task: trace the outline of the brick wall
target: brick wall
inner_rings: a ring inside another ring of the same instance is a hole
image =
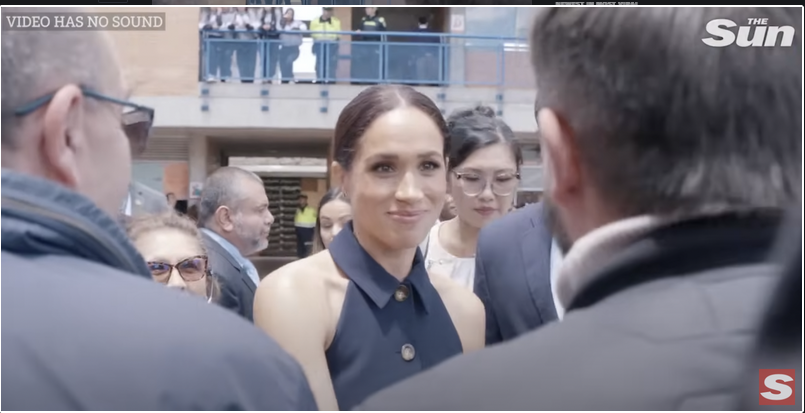
[[[498,72],[502,70],[500,66],[501,51],[485,51],[479,48],[467,48],[465,54],[465,82],[488,85],[503,80],[504,88],[525,89],[534,89],[536,86],[529,54],[526,50],[518,51],[506,51],[502,53],[503,59],[502,75]]]
[[[122,63],[127,80],[133,88],[136,96],[165,96],[198,95],[199,48],[198,27],[200,9],[195,7],[172,8],[164,7],[157,10],[166,13],[166,30],[157,32],[145,31],[113,31],[109,32],[118,46],[118,53]],[[343,30],[350,30],[352,22],[350,8],[336,8],[335,15],[341,20]],[[223,5],[227,4],[243,5],[246,0],[226,0],[219,1],[209,0],[212,4]],[[153,12],[157,9],[131,8],[115,8],[121,12]],[[348,62],[341,62],[339,69],[339,76],[348,76],[349,70]],[[348,53],[348,47],[341,53]]]
[[[199,43],[198,33],[199,7],[184,7],[182,8],[159,8],[158,11],[166,13],[166,31],[109,31],[117,46],[117,50],[127,80],[137,96],[186,95],[198,95]],[[157,9],[131,8],[115,8],[121,12],[153,12]],[[226,2],[217,0],[218,5]]]

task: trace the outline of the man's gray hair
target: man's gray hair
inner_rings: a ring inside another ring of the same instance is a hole
[[[101,32],[85,31],[34,31],[10,30],[4,25],[2,33],[2,50],[0,54],[2,69],[0,74],[2,89],[2,127],[0,138],[4,147],[13,149],[20,120],[14,113],[18,108],[67,84],[71,83],[100,89],[99,84],[111,80],[109,74],[104,74],[114,62],[108,38]],[[5,12],[26,13],[64,12],[64,8],[14,8],[2,10]],[[71,13],[82,9],[69,9]],[[114,75],[119,81],[119,74]]]
[[[254,180],[258,182],[262,185],[263,181],[259,176],[252,172],[236,167],[221,167],[215,171],[206,179],[198,206],[198,225],[206,228],[220,206],[225,206],[235,211],[239,209],[241,201],[244,196],[241,183],[247,180]]]
[[[798,201],[801,190],[802,54],[801,45],[802,21],[799,8],[554,8],[537,14],[531,41],[538,91],[537,108],[552,107],[574,132],[574,142],[589,177],[613,209],[626,216],[645,214],[685,216],[710,211],[785,207]],[[797,31],[792,47],[708,47],[701,39],[709,37],[704,28],[712,19],[729,19],[741,26],[754,17],[768,18],[770,26],[791,26]]]

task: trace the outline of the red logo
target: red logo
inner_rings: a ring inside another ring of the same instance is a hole
[[[759,369],[759,405],[795,405],[795,369]]]

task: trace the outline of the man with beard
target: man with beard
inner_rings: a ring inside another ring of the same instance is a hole
[[[462,410],[586,410],[607,411],[690,410],[731,410],[769,292],[780,278],[779,264],[767,260],[786,208],[798,206],[802,185],[802,78],[800,32],[802,22],[799,8],[549,8],[538,13],[530,42],[538,94],[536,112],[546,173],[546,193],[558,245],[566,253],[557,280],[557,296],[565,311],[564,318],[511,341],[453,359],[367,399],[362,410],[427,411]],[[786,31],[797,47],[709,47],[702,42],[707,24],[717,18],[741,23],[760,15]]]
[[[199,204],[198,223],[201,228],[209,258],[209,266],[221,284],[221,294],[219,304],[236,312],[248,320],[253,321],[252,310],[255,291],[260,279],[255,267],[247,257],[264,249],[268,246],[269,231],[274,219],[268,208],[269,202],[261,178],[251,172],[235,167],[223,167],[211,174],[206,181]]]

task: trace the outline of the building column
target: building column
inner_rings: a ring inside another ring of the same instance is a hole
[[[208,172],[209,145],[207,136],[201,135],[191,135],[188,144],[188,165],[189,183],[188,194],[189,204],[194,203],[195,197],[193,193],[194,184],[199,183],[203,183],[206,179]]]
[[[465,73],[464,69],[466,60],[465,55],[465,44],[468,39],[462,38],[448,38],[449,46],[445,49],[448,54],[449,65],[447,73],[448,77],[447,81],[458,83],[464,82],[465,77]],[[457,29],[453,27],[453,16],[457,16],[460,19],[464,19],[466,7],[448,7],[446,16],[447,20],[446,24],[447,32],[453,34],[464,34],[466,30]]]

